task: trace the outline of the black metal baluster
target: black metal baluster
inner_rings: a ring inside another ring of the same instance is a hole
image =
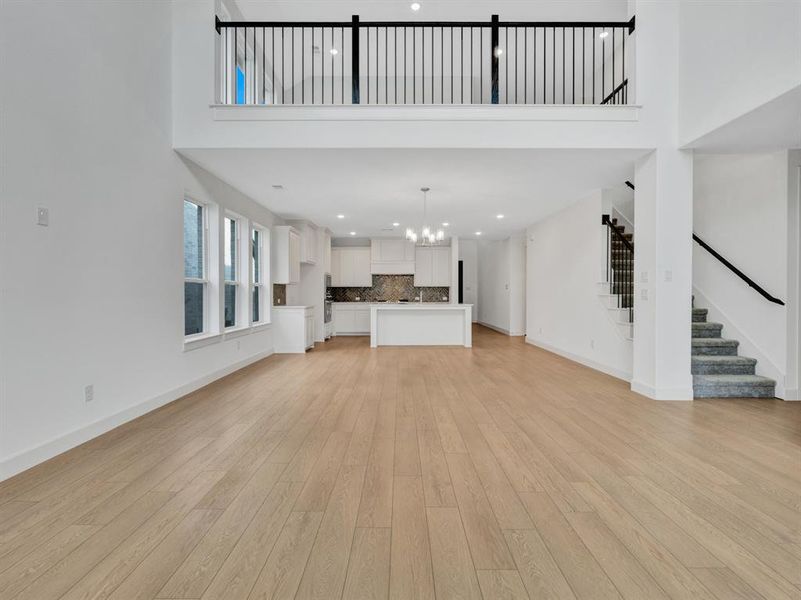
[[[464,39],[464,28],[460,26],[460,104],[463,104],[464,96],[464,51],[463,47]]]
[[[602,66],[601,89],[601,97],[602,99],[606,98],[605,87],[605,36],[602,40]]]
[[[490,45],[491,57],[491,104],[499,104],[499,64],[498,47],[499,39],[498,22],[499,20],[498,15],[492,15],[491,20],[491,41]]]
[[[595,26],[592,29],[592,71],[591,69],[592,77],[592,103],[595,104]]]
[[[359,63],[359,15],[353,15],[351,25],[351,59],[352,81],[352,104],[360,104],[360,76],[359,72],[360,68]]]
[[[612,90],[616,89],[616,70],[615,51],[615,47],[616,43],[615,41],[616,33],[616,29],[614,26],[612,29],[612,63],[611,88]]]
[[[292,100],[292,104],[295,104],[295,51],[295,28],[294,25],[291,29],[291,57],[292,79],[292,92],[291,96]]]

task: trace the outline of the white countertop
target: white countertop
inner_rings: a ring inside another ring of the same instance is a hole
[[[447,308],[452,308],[471,307],[473,304],[453,304],[446,302],[359,302],[333,302],[334,305],[363,306],[368,307],[418,307],[423,306],[428,308],[432,307]]]

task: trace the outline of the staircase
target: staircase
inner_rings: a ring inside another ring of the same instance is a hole
[[[618,224],[618,220],[607,215],[602,215],[602,223],[606,226],[607,260],[606,281],[601,282],[602,290],[601,296],[612,316],[613,321],[619,326],[626,339],[633,340],[634,304],[634,288],[633,233],[625,233],[625,226]]]
[[[738,356],[739,341],[721,338],[723,324],[706,321],[708,310],[703,308],[695,308],[693,298],[692,321],[692,335],[691,370],[693,377],[694,398],[773,398],[775,394],[775,380],[755,375],[756,359]]]

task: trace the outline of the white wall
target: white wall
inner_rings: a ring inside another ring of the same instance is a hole
[[[187,352],[183,349],[183,295],[182,202],[185,191],[198,199],[216,202],[268,227],[274,222],[273,214],[176,154],[171,147],[171,3],[157,1],[105,2],[3,2],[0,33],[5,48],[25,49],[25,60],[0,60],[3,115],[2,154],[3,189],[0,246],[2,281],[0,316],[0,480],[147,411],[272,350],[270,328]],[[36,206],[50,208],[50,227],[36,226]],[[85,385],[94,384],[94,401],[84,402]]]
[[[525,335],[525,240],[522,234],[503,240],[482,240],[477,243],[478,307],[478,322],[499,330],[510,335]]]
[[[626,340],[598,296],[599,288],[598,283],[604,279],[605,259],[605,237],[601,222],[602,206],[601,193],[598,192],[531,226],[527,231],[526,291],[526,341],[613,375],[628,380],[632,372],[632,343]]]
[[[788,152],[768,154],[734,155],[696,155],[694,171],[694,232],[772,295],[788,301]],[[778,397],[784,397],[784,378],[787,372],[788,327],[786,307],[770,303],[697,244],[693,250],[693,285],[699,293],[696,297],[696,306],[710,308],[710,320],[719,320],[724,323],[723,336],[740,339],[740,354],[758,359],[757,373],[778,379]]]
[[[801,84],[801,3],[796,0],[769,0],[757,2],[750,0],[695,0],[680,3],[680,117],[679,140],[686,144],[777,97]]]
[[[478,271],[478,245],[476,240],[462,238],[459,241],[459,258],[463,263],[463,303],[473,305],[472,318],[475,323],[478,319],[479,304]]]

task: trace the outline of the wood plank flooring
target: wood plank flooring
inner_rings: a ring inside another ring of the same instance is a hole
[[[275,355],[0,484],[0,597],[4,599],[355,599],[666,599],[801,598],[801,404],[769,400],[651,401],[631,393],[624,383],[482,327],[474,329],[474,348],[369,348],[367,338],[337,338],[304,355]]]

